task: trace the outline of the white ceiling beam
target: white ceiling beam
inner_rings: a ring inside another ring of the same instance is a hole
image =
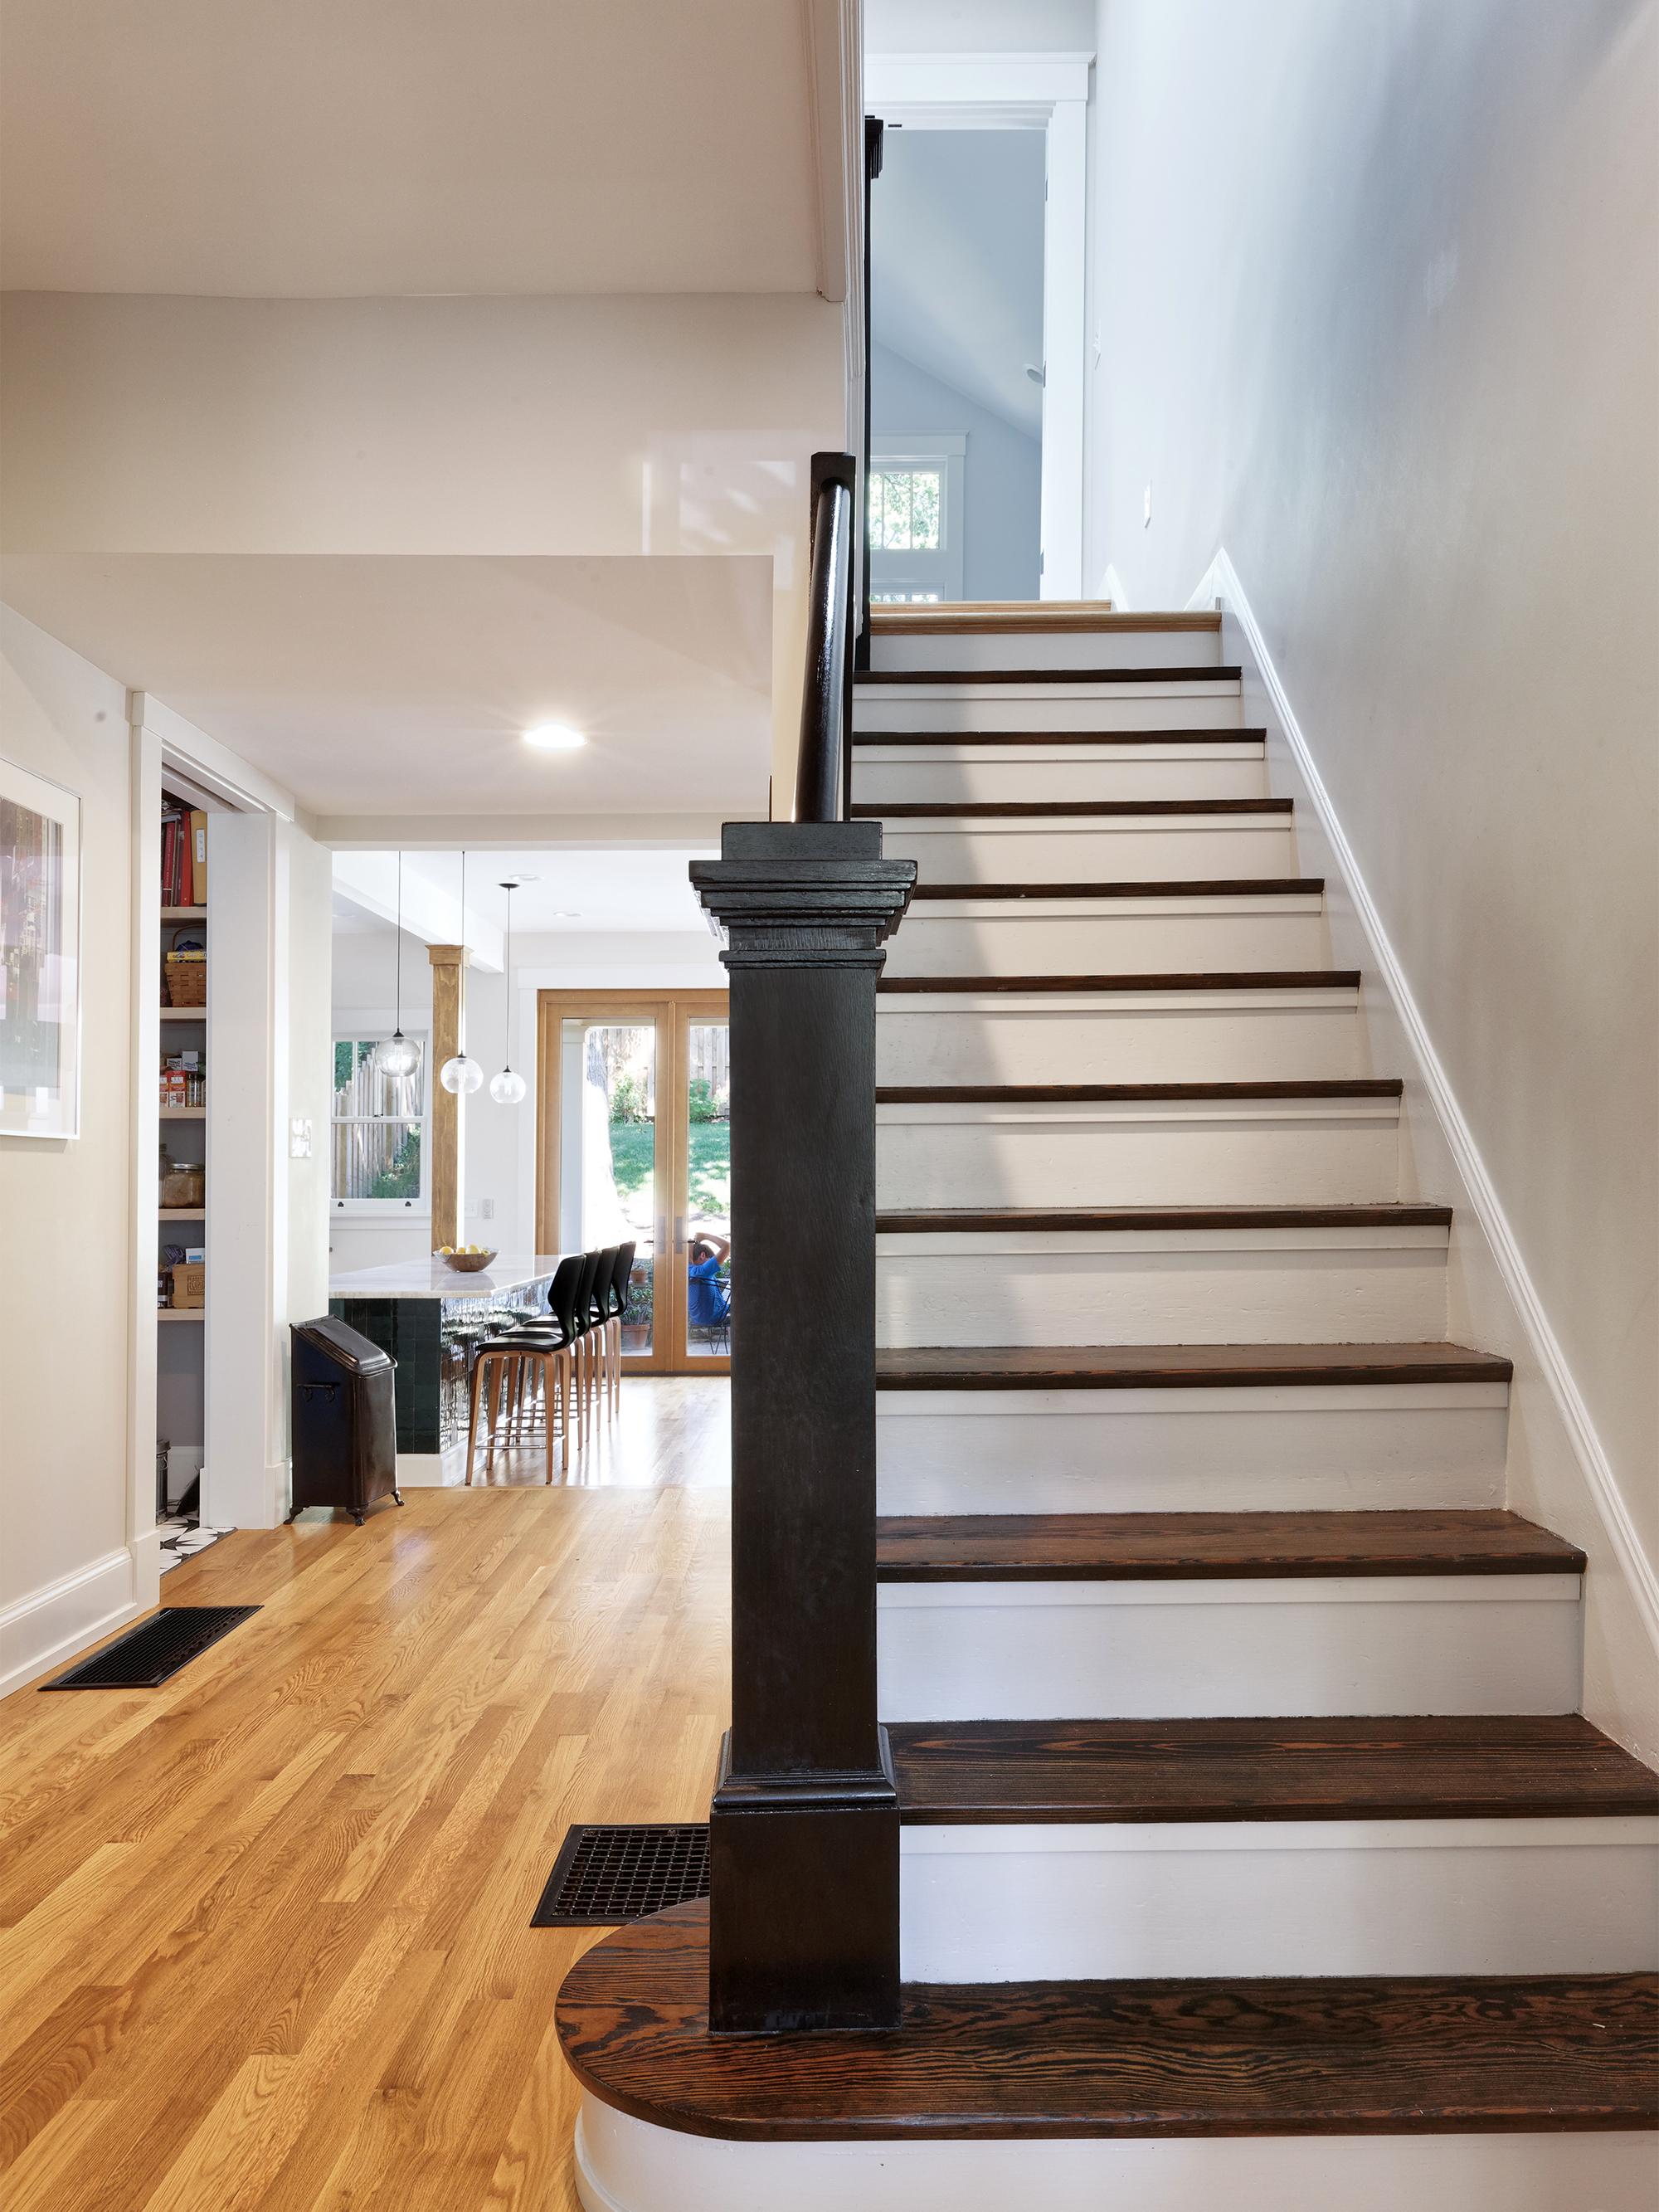
[[[336,851],[333,866],[334,891],[371,915],[396,926],[400,917],[403,929],[428,944],[465,944],[470,948],[471,966],[498,972],[503,966],[502,932],[470,907],[464,913],[457,890],[453,893],[407,866],[403,869],[401,905],[398,900],[397,850],[377,849],[348,854]]]

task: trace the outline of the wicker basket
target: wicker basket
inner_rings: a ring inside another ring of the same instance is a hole
[[[175,1007],[205,1007],[207,986],[207,965],[206,961],[169,953],[165,960],[165,977],[168,1004]]]

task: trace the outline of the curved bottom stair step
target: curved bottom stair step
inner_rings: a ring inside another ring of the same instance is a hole
[[[1352,2136],[1521,2134],[1650,2129],[1659,2121],[1652,2039],[1659,2025],[1659,1976],[1633,1973],[1549,1978],[1360,1978],[909,1984],[902,2026],[893,2033],[712,2038],[707,2027],[708,1910],[696,1904],[629,1924],[588,1950],[567,1975],[556,2010],[563,2055],[590,2098],[656,2130],[744,2145]],[[767,2197],[742,2193],[743,2165],[726,2169],[732,2193],[673,2201],[760,2206]],[[1496,2195],[1440,2197],[1464,2207],[1505,2201]],[[1565,2196],[1515,2200],[1534,2205],[1598,2202]],[[1594,2170],[1585,2145],[1576,2166],[1581,2186]],[[1232,2198],[1159,2197],[1171,2206]],[[1380,2201],[1305,2197],[1281,2203]],[[911,2196],[910,2203],[981,2201]]]

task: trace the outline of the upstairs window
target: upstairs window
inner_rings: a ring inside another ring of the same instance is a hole
[[[967,434],[920,432],[900,438],[878,434],[873,439],[868,479],[868,511],[871,598],[886,603],[928,604],[960,599],[963,595],[963,506]]]

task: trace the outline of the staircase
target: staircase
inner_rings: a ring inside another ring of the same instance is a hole
[[[1653,2046],[1659,1779],[1580,1717],[1583,1553],[1504,1508],[1508,1361],[1446,1340],[1449,1212],[1402,1189],[1400,1079],[1370,1066],[1357,973],[1330,967],[1322,882],[1299,873],[1292,804],[1268,791],[1263,731],[1242,726],[1240,671],[1220,664],[1219,618],[909,608],[877,614],[872,667],[856,692],[853,802],[920,877],[879,985],[877,1050],[878,1622],[879,1697],[900,1796],[902,2024],[890,2033],[709,2038],[706,1920],[691,1907],[621,1930],[578,1965],[560,2005],[566,2055],[587,2090],[580,2156],[592,2208],[993,2206],[1023,2196],[1048,2208],[1395,2209],[1410,2192],[1436,2212],[1638,2212],[1650,2201]]]

